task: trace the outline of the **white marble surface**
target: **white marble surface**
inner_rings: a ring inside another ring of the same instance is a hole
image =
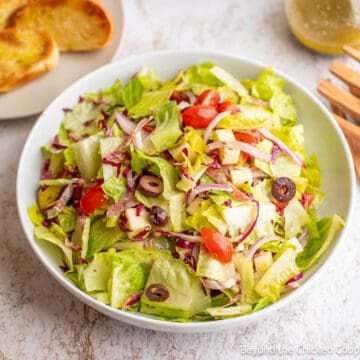
[[[36,119],[32,118],[0,122],[0,230],[0,359],[168,359],[250,359],[255,357],[255,352],[268,351],[261,359],[313,359],[360,358],[360,236],[356,222],[360,215],[360,206],[356,204],[356,212],[345,243],[318,282],[299,300],[262,320],[245,327],[217,333],[186,335],[174,335],[135,328],[112,320],[87,307],[75,299],[53,280],[40,264],[28,246],[18,220],[15,201],[15,185],[17,164],[24,141]],[[291,74],[301,83],[314,92],[320,78],[328,76],[327,69],[332,59],[309,52],[295,42],[288,30],[281,0],[254,1],[238,0],[168,0],[124,0],[126,16],[126,34],[117,58],[152,50],[178,48],[189,49],[193,48],[214,49],[255,58]],[[358,355],[351,355],[351,351],[357,351]]]

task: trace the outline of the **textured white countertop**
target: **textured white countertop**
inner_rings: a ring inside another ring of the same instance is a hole
[[[360,358],[360,233],[357,222],[360,217],[360,205],[356,205],[355,215],[345,242],[318,281],[303,297],[262,320],[244,327],[216,333],[183,335],[163,333],[137,328],[112,320],[84,305],[61,287],[46,271],[35,257],[28,245],[18,220],[15,198],[15,186],[17,165],[23,144],[35,120],[34,118],[0,122],[0,294],[0,359],[186,359],[250,359],[255,357],[256,353],[264,359],[311,359]],[[203,49],[218,50],[254,58],[286,72],[315,93],[316,85],[322,77],[328,77],[327,68],[333,59],[311,53],[297,43],[289,33],[285,17],[282,0],[253,1],[241,0],[125,0],[126,31],[122,46],[116,58],[158,49]]]

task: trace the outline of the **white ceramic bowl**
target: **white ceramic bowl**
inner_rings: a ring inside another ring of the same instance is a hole
[[[63,113],[62,109],[75,105],[80,95],[86,92],[92,92],[108,86],[118,77],[125,83],[137,71],[144,66],[156,69],[163,80],[173,76],[181,69],[205,61],[211,61],[223,67],[239,78],[254,78],[263,70],[264,66],[256,62],[235,56],[215,52],[179,51],[164,51],[144,54],[127,58],[121,61],[107,65],[91,73],[75,83],[54,100],[38,119],[27,140],[22,153],[18,170],[17,185],[17,200],[20,219],[30,245],[47,270],[67,289],[80,300],[101,312],[123,322],[149,329],[174,332],[203,332],[220,330],[242,325],[260,318],[289,303],[302,294],[315,280],[325,264],[335,252],[340,242],[345,240],[345,233],[351,218],[355,195],[355,179],[350,152],[343,134],[325,107],[311,94],[288,76],[278,71],[276,72],[286,80],[286,91],[292,95],[297,106],[300,122],[304,124],[306,144],[309,153],[317,153],[322,173],[322,187],[326,192],[326,199],[320,209],[320,215],[338,213],[346,219],[346,225],[318,264],[305,274],[303,286],[283,297],[276,303],[258,312],[240,317],[217,321],[185,323],[177,323],[161,321],[151,317],[135,313],[129,313],[103,305],[81,291],[69,280],[64,275],[59,267],[60,261],[59,253],[50,245],[36,242],[33,237],[33,227],[27,215],[27,208],[36,201],[35,197],[42,161],[40,151],[40,146],[50,141],[57,132]]]

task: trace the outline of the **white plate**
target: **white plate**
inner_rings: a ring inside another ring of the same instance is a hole
[[[124,20],[122,2],[119,0],[102,0],[103,5],[112,16],[114,23],[114,34],[111,43],[105,48],[101,50],[93,52],[77,53],[64,53],[60,55],[59,63],[57,67],[50,72],[37,79],[30,82],[24,86],[4,94],[0,94],[0,120],[6,120],[29,116],[39,113],[44,110],[47,105],[68,86],[81,77],[95,69],[111,61],[115,55],[122,40],[124,25]]]

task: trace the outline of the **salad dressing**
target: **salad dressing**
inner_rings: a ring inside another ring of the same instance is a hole
[[[334,54],[342,52],[342,47],[346,45],[356,46],[360,46],[360,0],[286,0],[286,12],[290,28],[296,38],[304,45],[313,50],[324,53]]]

